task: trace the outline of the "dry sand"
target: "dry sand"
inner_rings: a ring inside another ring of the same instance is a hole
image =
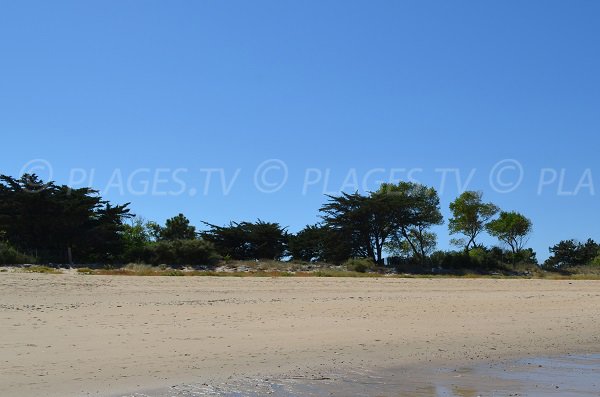
[[[480,279],[389,279],[154,277],[55,275],[0,273],[0,396],[102,396],[163,387],[182,382],[208,383],[249,376],[317,376],[334,371],[413,365],[439,365],[551,354],[600,352],[600,281],[502,280]]]

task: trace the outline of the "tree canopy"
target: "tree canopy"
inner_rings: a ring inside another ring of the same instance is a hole
[[[411,252],[413,257],[420,263],[424,263],[427,257],[435,247],[437,238],[435,234],[429,231],[430,227],[444,223],[440,208],[440,201],[437,191],[433,188],[410,182],[399,182],[397,185],[383,183],[377,194],[392,194],[399,198],[398,202],[401,206],[396,207],[395,222],[396,231],[387,247],[399,248],[404,247],[404,252]]]
[[[19,178],[0,175],[0,263],[35,261],[42,263],[123,264],[131,262],[185,266],[213,266],[221,259],[252,260],[294,260],[347,265],[351,261],[382,266],[386,255],[391,255],[386,264],[416,271],[432,271],[436,266],[446,268],[494,269],[505,265],[505,258],[510,257],[513,263],[537,264],[536,254],[525,246],[532,230],[532,222],[521,213],[502,211],[494,204],[483,201],[481,192],[468,191],[463,193],[450,204],[451,216],[448,226],[450,233],[463,235],[460,245],[465,249],[461,252],[436,252],[437,238],[433,228],[444,223],[436,189],[412,182],[384,183],[375,191],[362,194],[358,192],[326,196],[327,200],[320,209],[321,223],[309,225],[294,234],[276,222],[231,222],[223,227],[204,222],[206,229],[199,232],[182,212],[166,220],[163,225],[134,216],[130,213],[129,204],[115,205],[102,198],[97,191],[90,188],[74,189],[27,174]],[[544,263],[547,269],[563,269],[592,264],[600,264],[600,248],[593,240],[581,243],[565,239],[550,249],[552,256]],[[509,248],[480,246],[478,238],[485,231]]]
[[[584,243],[578,242],[572,239],[570,240],[564,240],[549,248],[549,250],[552,255],[545,261],[544,266],[545,268],[550,269],[562,270],[579,266],[583,266],[592,264],[596,265],[600,265],[600,245],[590,238]]]
[[[165,240],[169,241],[180,240],[191,240],[196,239],[197,235],[195,226],[190,225],[189,219],[180,213],[177,216],[167,219],[164,228],[154,223],[150,225],[153,231],[153,235],[156,236],[157,240]]]
[[[289,253],[293,259],[311,262],[318,262],[341,263],[351,257],[352,248],[348,241],[342,237],[338,231],[317,223],[316,225],[308,225],[297,233],[289,236]]]
[[[113,205],[99,196],[97,191],[89,188],[73,189],[65,185],[58,185],[53,182],[43,182],[35,175],[26,174],[18,179],[4,175],[0,175],[0,227],[6,240],[13,246],[45,262],[65,262],[75,260],[82,262],[104,261],[109,262],[116,260],[123,250],[121,235],[123,231],[123,221],[132,216],[128,208],[129,203],[122,205]]]
[[[494,203],[484,203],[482,199],[483,194],[481,192],[469,191],[465,191],[449,205],[453,216],[449,220],[449,230],[451,234],[461,234],[466,237],[462,239],[452,240],[455,244],[463,247],[467,252],[477,246],[477,238],[486,228],[487,223],[498,213],[499,209]]]
[[[513,255],[513,264],[517,254],[523,250],[528,239],[532,231],[532,222],[522,214],[515,212],[508,212],[502,211],[497,219],[491,221],[485,226],[489,234],[497,238],[502,242],[509,246]]]
[[[405,240],[411,246],[416,258],[424,258],[426,249],[426,231],[430,226],[442,223],[443,219],[439,207],[439,199],[437,193],[434,189],[410,182],[401,182],[396,185],[390,184],[383,184],[380,189],[367,195],[343,193],[339,196],[327,196],[330,200],[320,209],[325,225],[347,239],[351,244],[353,256],[370,258],[376,263],[383,263],[384,248],[394,241],[400,241]]]
[[[222,256],[240,260],[253,259],[273,259],[278,260],[284,257],[287,253],[287,247],[288,235],[286,229],[277,223],[265,222],[259,219],[257,222],[243,222],[239,223],[233,222],[226,226],[217,226],[204,222],[210,229],[201,233],[202,237],[207,241],[213,243],[217,250]]]

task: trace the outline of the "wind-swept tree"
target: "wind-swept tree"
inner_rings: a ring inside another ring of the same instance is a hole
[[[467,191],[462,194],[450,204],[450,209],[453,217],[449,219],[449,230],[451,234],[463,234],[466,238],[453,240],[454,244],[464,247],[467,252],[477,246],[476,238],[485,230],[487,223],[498,213],[499,208],[492,203],[484,203],[482,199],[482,192]]]
[[[402,204],[395,208],[395,220],[397,232],[391,239],[391,247],[398,248],[410,248],[413,257],[420,263],[424,263],[427,257],[435,250],[437,238],[435,234],[429,231],[432,226],[443,224],[443,217],[440,210],[440,201],[437,191],[433,188],[411,182],[400,182],[396,184],[383,184],[376,194],[391,194],[397,196],[397,203]]]
[[[512,252],[513,264],[515,263],[515,258],[523,249],[532,231],[532,222],[523,215],[517,212],[508,212],[502,211],[497,219],[491,221],[485,226],[489,234],[497,238],[502,242],[509,246]]]
[[[288,237],[286,229],[277,223],[265,222],[259,220],[255,223],[247,222],[240,223],[232,222],[227,226],[220,226],[214,225],[204,222],[209,228],[209,230],[201,233],[203,239],[213,243],[218,253],[224,257],[228,257],[241,260],[252,259],[273,259],[278,260],[285,256],[287,252],[287,241]]]
[[[329,200],[320,210],[323,214],[324,225],[335,231],[349,242],[352,248],[352,256],[369,258],[378,263],[383,263],[383,250],[385,245],[396,230],[392,208],[395,197],[391,195],[364,196],[358,193],[351,194],[343,193],[339,196],[328,196]]]
[[[377,263],[383,263],[383,251],[393,241],[405,240],[414,252],[414,256],[420,260],[424,260],[428,252],[427,243],[431,236],[427,234],[430,226],[442,223],[442,216],[439,209],[439,199],[436,191],[419,184],[408,182],[401,182],[396,185],[392,184],[383,184],[378,190],[367,195],[343,193],[339,196],[329,196],[329,201],[320,210],[323,214],[325,225],[332,229],[336,230],[350,242],[353,249],[353,256],[370,258]]]
[[[350,245],[337,231],[320,224],[308,225],[303,229],[294,235],[289,235],[289,252],[293,259],[311,262],[318,262],[341,263],[348,259],[351,255],[351,249]]]
[[[113,205],[99,196],[97,191],[89,188],[72,189],[64,185],[58,185],[51,181],[43,182],[35,175],[26,174],[18,179],[4,175],[0,175],[0,229],[4,231],[5,237],[11,245],[29,254],[37,257],[42,262],[65,262],[116,261],[123,249],[122,241],[123,220],[131,216],[127,205]]]

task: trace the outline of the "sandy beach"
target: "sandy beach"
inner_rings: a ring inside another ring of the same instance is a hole
[[[600,352],[600,281],[457,279],[255,278],[94,276],[67,274],[55,275],[0,273],[0,396],[110,396],[162,388],[181,383],[207,384],[250,377],[325,377],[332,373],[404,366],[427,366],[454,365],[550,355]]]

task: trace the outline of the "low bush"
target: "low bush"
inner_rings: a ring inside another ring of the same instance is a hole
[[[23,269],[24,272],[33,273],[56,274],[60,274],[62,273],[60,270],[53,268],[45,266],[32,266],[24,268]]]
[[[354,258],[347,260],[344,264],[348,271],[362,273],[366,273],[366,272],[375,268],[375,263],[371,259],[365,258]]]
[[[149,244],[144,251],[144,262],[156,265],[166,264],[172,266],[214,266],[220,259],[211,243],[201,240],[176,240],[172,241],[161,241]]]
[[[11,246],[5,243],[0,243],[0,265],[8,265],[27,264],[31,264],[36,263],[35,258],[29,256],[21,253]]]

